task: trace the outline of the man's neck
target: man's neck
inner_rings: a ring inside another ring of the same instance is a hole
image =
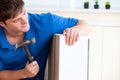
[[[15,44],[20,42],[23,41],[24,37],[24,33],[22,34],[23,33],[19,34],[16,34],[12,35],[14,34],[10,34],[6,32],[5,33],[6,37],[9,43],[11,44]]]

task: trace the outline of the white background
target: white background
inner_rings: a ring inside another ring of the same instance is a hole
[[[83,9],[84,2],[87,0],[24,0],[26,4],[26,8],[29,9],[35,9],[33,10],[38,9]],[[106,1],[110,1],[111,5],[111,10],[119,10],[120,12],[120,7],[119,3],[120,5],[120,0],[99,0],[100,7],[99,10],[104,9],[106,8],[104,6]],[[93,7],[95,3],[95,0],[88,0],[90,3],[90,8],[88,9],[95,9]]]

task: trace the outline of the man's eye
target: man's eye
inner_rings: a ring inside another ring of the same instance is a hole
[[[12,22],[16,23],[20,21],[19,20],[15,20]]]

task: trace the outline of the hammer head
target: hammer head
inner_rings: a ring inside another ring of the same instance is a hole
[[[33,39],[32,37],[32,39],[21,42],[15,45],[15,51],[20,47],[25,46],[31,43],[35,43],[36,42],[34,37]]]

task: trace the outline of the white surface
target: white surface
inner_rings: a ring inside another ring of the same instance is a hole
[[[108,27],[100,26],[96,27],[97,26],[93,27],[92,34],[90,36],[90,42],[89,63],[89,80],[120,80],[120,74],[119,76],[120,72],[120,27]]]
[[[60,47],[59,51],[60,49],[59,58],[59,80],[87,80],[87,76],[88,62],[88,38],[84,36],[80,36],[80,40],[76,43],[75,42],[74,46],[70,46],[66,45],[65,41],[65,37],[64,36],[60,36]]]
[[[106,28],[108,27],[104,28],[104,30],[103,35],[104,33],[103,38],[103,56],[102,60],[103,58],[102,73],[103,73],[102,76],[102,80],[120,80],[120,74],[119,76],[120,72],[120,28],[114,28],[116,27]]]

